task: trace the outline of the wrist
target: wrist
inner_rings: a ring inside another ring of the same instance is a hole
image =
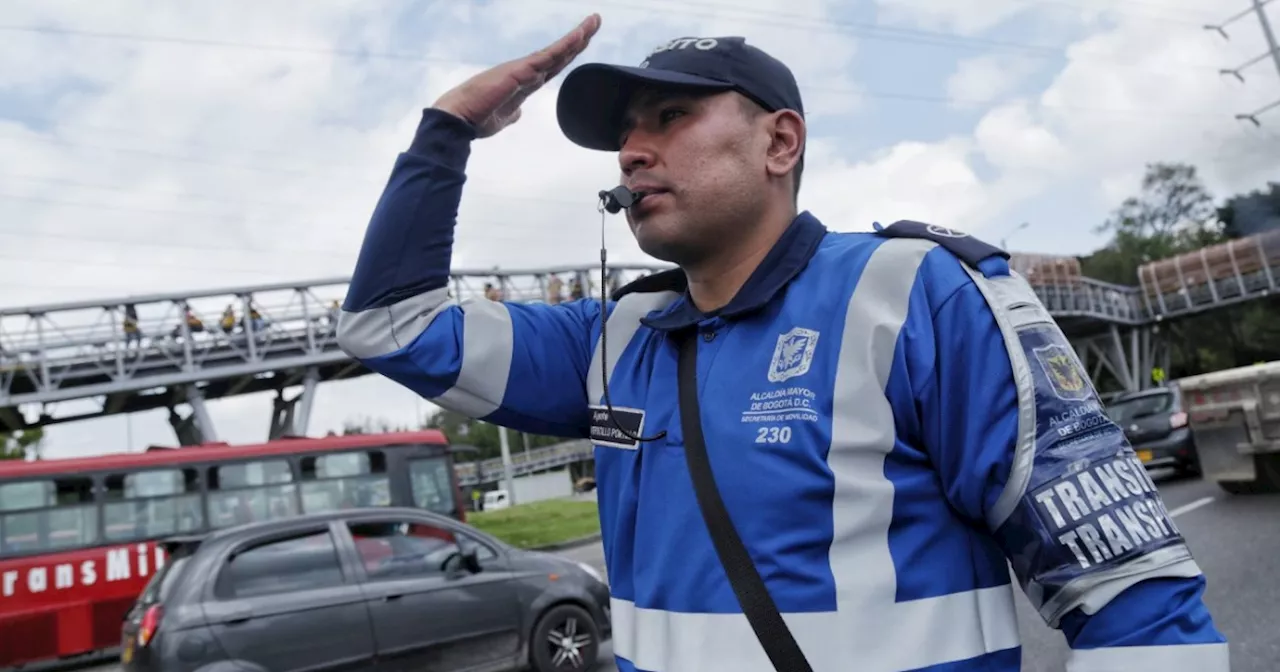
[[[445,109],[433,107],[424,109],[417,131],[409,149],[409,153],[431,157],[443,165],[460,171],[464,170],[470,151],[470,143],[478,137],[475,128],[463,118]]]
[[[473,127],[474,125],[466,115],[448,103],[443,101],[438,101],[423,111],[431,111],[441,116],[442,119],[448,118],[452,118],[451,121]]]

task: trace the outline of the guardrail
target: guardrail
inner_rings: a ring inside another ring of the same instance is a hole
[[[0,409],[24,403],[44,403],[264,373],[287,368],[338,362],[347,359],[337,346],[335,334],[339,304],[347,289],[347,278],[198,292],[126,297],[112,300],[0,309]],[[524,303],[548,300],[548,281],[553,273],[581,283],[583,292],[598,293],[599,269],[577,267],[508,272],[462,271],[451,276],[452,295],[459,300],[485,296],[496,289],[501,299]],[[621,283],[664,266],[623,265],[611,267],[612,283]],[[566,282],[561,295],[568,301],[572,282]]]
[[[575,440],[559,444],[531,450],[526,454],[522,451],[513,451],[511,457],[513,477],[534,473],[593,458],[594,449],[588,440]],[[504,468],[501,458],[491,458],[482,461],[455,464],[455,469],[461,485],[470,486],[499,481],[504,477]]]

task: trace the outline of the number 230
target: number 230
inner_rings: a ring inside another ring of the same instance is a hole
[[[780,427],[762,427],[757,429],[756,443],[787,443],[791,440],[792,431],[790,427],[784,426]]]

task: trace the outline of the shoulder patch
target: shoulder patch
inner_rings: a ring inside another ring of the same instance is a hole
[[[654,273],[638,278],[614,291],[610,298],[614,301],[620,300],[625,295],[635,293],[644,293],[670,291],[683,294],[687,286],[687,279],[683,271],[679,267]]]
[[[876,234],[885,237],[914,238],[930,240],[943,247],[974,269],[984,260],[994,257],[1009,259],[1009,253],[1000,248],[980,240],[960,231],[940,226],[908,220],[900,220],[886,227],[875,224]]]

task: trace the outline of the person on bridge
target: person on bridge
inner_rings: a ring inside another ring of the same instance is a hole
[[[627,210],[626,219],[642,250],[679,266],[626,285],[607,300],[585,299],[559,304],[448,300],[451,247],[471,144],[518,121],[522,102],[581,54],[602,22],[594,15],[548,48],[484,71],[444,94],[424,111],[414,139],[398,158],[367,230],[338,328],[341,347],[363,364],[447,409],[524,432],[593,439],[603,546],[613,599],[614,649],[620,669],[659,672],[779,670],[767,653],[793,639],[804,661],[788,669],[1000,671],[1020,670],[1021,651],[1010,570],[1043,619],[1066,634],[1075,672],[1226,672],[1229,649],[1202,600],[1206,580],[1121,430],[1109,420],[1066,338],[1000,249],[946,228],[903,221],[873,232],[837,233],[797,206],[807,129],[797,83],[787,66],[737,36],[671,40],[636,67],[587,64],[565,76],[558,97],[558,122],[569,140],[588,149],[617,152],[624,186],[648,194]],[[690,443],[678,402],[682,393],[697,395],[703,439],[726,510],[786,627],[758,640],[702,515],[685,452]],[[678,367],[693,348],[698,386],[677,390]]]

